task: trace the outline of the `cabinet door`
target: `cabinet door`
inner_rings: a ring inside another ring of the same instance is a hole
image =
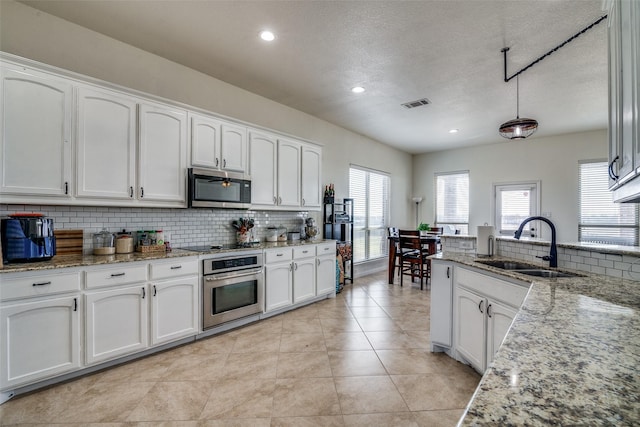
[[[631,176],[635,175],[634,164],[635,145],[634,136],[634,119],[637,115],[636,84],[634,77],[637,58],[635,58],[635,34],[632,22],[632,1],[620,1],[614,7],[619,9],[618,17],[620,25],[620,36],[619,75],[620,79],[619,86],[619,100],[618,107],[620,107],[618,136],[619,140],[619,180],[623,181]]]
[[[186,203],[186,112],[161,105],[141,104],[139,117],[140,125],[138,169],[139,179],[138,198],[144,201],[175,202]]]
[[[508,306],[493,300],[488,300],[487,313],[487,367],[493,360],[493,359],[509,329],[511,324],[517,313],[516,309],[514,309]]]
[[[322,202],[321,193],[321,166],[322,162],[321,155],[321,148],[304,145],[302,147],[302,207],[309,208],[320,207]]]
[[[1,69],[1,88],[0,119],[2,120],[0,166],[1,192],[5,194],[54,196],[68,198],[71,192],[71,145],[72,85],[64,79],[20,67],[12,68],[4,65]]]
[[[104,361],[148,348],[148,294],[145,283],[139,285],[96,292],[89,292],[85,293],[86,309],[85,342],[85,356],[87,365]]]
[[[208,117],[193,114],[191,117],[191,162],[192,166],[196,166],[212,168],[219,168],[221,163],[220,156],[220,132],[221,122]]]
[[[442,345],[450,348],[452,344],[452,319],[453,267],[451,264],[432,261],[431,280],[431,297],[430,320],[430,335],[432,343]]]
[[[292,291],[292,263],[283,263],[279,264],[266,265],[265,270],[265,312],[271,311],[288,306],[293,304]]]
[[[283,140],[278,140],[278,166],[277,164],[278,205],[284,207],[300,207],[301,203],[301,144],[293,141]]]
[[[222,140],[221,149],[221,155],[222,161],[221,168],[225,170],[239,172],[245,172],[246,168],[247,151],[246,128],[236,125],[223,123],[221,129]]]
[[[261,133],[251,132],[249,138],[249,165],[252,182],[252,205],[260,205],[268,207],[274,207],[277,203],[276,173],[277,169],[277,142],[276,138]]]
[[[77,295],[33,302],[19,303],[0,307],[0,319],[2,331],[0,335],[0,357],[1,363],[0,390],[34,382],[80,368],[80,322]]]
[[[150,287],[151,301],[151,344],[156,345],[172,341],[181,338],[198,334],[198,276],[193,276],[154,283]]]
[[[335,292],[336,286],[336,259],[335,255],[328,255],[317,258],[316,281],[316,295],[321,295]]]
[[[118,199],[129,199],[134,197],[135,179],[136,118],[136,100],[112,92],[80,87],[78,97],[77,146],[76,168],[77,172],[77,197],[94,197]]]
[[[294,304],[313,298],[316,294],[316,281],[315,258],[316,257],[302,260],[294,260],[293,275],[293,300]]]
[[[485,320],[486,300],[482,297],[459,286],[456,289],[456,316],[455,325],[456,331],[456,349],[459,354],[480,372],[484,372],[485,362],[485,353],[486,331]]]

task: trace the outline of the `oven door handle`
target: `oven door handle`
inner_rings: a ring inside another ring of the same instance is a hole
[[[211,281],[220,280],[224,279],[231,278],[241,277],[254,275],[262,273],[263,269],[259,268],[260,269],[254,269],[249,271],[245,273],[241,273],[241,274],[233,272],[229,273],[225,273],[210,275],[205,277],[205,281]]]

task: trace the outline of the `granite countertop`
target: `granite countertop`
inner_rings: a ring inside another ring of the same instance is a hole
[[[0,270],[0,274],[75,267],[82,267],[130,262],[156,260],[190,256],[209,255],[255,249],[259,250],[272,248],[291,247],[307,245],[314,245],[327,242],[335,242],[335,240],[319,240],[308,241],[303,240],[282,242],[260,242],[246,248],[220,249],[212,249],[207,252],[203,252],[188,250],[177,248],[167,252],[153,252],[147,253],[135,252],[128,254],[100,255],[56,255],[51,260],[26,263],[19,263],[5,264]]]
[[[458,253],[439,254],[436,258],[457,262],[532,283],[530,290],[491,366],[486,371],[460,422],[459,426],[500,425],[545,426],[550,425],[636,425],[640,420],[640,376],[637,371],[640,364],[640,282],[590,274],[584,277],[548,279],[533,278],[476,263],[475,257]]]

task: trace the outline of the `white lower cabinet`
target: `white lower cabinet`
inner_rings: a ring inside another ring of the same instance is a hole
[[[79,294],[70,295],[4,305],[0,306],[0,320],[2,331],[0,342],[0,357],[1,363],[0,389],[4,390],[35,382],[78,369],[81,365],[80,350],[80,325]]]
[[[321,295],[334,292],[336,288],[336,255],[323,255],[325,256],[318,256],[316,259],[317,266],[316,271],[316,294]],[[334,244],[333,252],[335,253],[335,246]]]
[[[157,345],[173,341],[180,338],[197,334],[199,329],[198,320],[198,276],[180,278],[152,283],[150,291],[151,295],[151,345]]]
[[[85,293],[86,318],[85,335],[85,363],[92,364],[108,360],[148,348],[148,294],[146,282],[135,285],[100,291],[89,292]]]
[[[454,312],[453,319],[455,335],[454,344],[455,350],[458,356],[472,365],[478,372],[483,373],[492,361],[507,333],[528,290],[528,285],[524,283],[520,284],[509,282],[463,268],[456,267],[454,275]]]
[[[293,268],[293,254],[291,248],[278,248],[265,250],[265,312],[268,312],[287,307],[293,304],[293,278],[292,274]]]
[[[294,248],[293,253],[293,300],[294,304],[308,300],[316,296],[316,291],[316,246],[303,246]]]
[[[441,262],[436,260],[432,260],[431,275],[431,293],[430,316],[430,328],[431,350],[435,352],[434,346],[440,346],[448,349],[452,347],[453,295],[453,277],[454,269],[452,263]]]

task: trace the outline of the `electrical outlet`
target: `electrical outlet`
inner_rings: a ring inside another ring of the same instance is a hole
[[[460,248],[463,249],[473,249],[473,242],[471,241],[461,241],[460,244]]]

